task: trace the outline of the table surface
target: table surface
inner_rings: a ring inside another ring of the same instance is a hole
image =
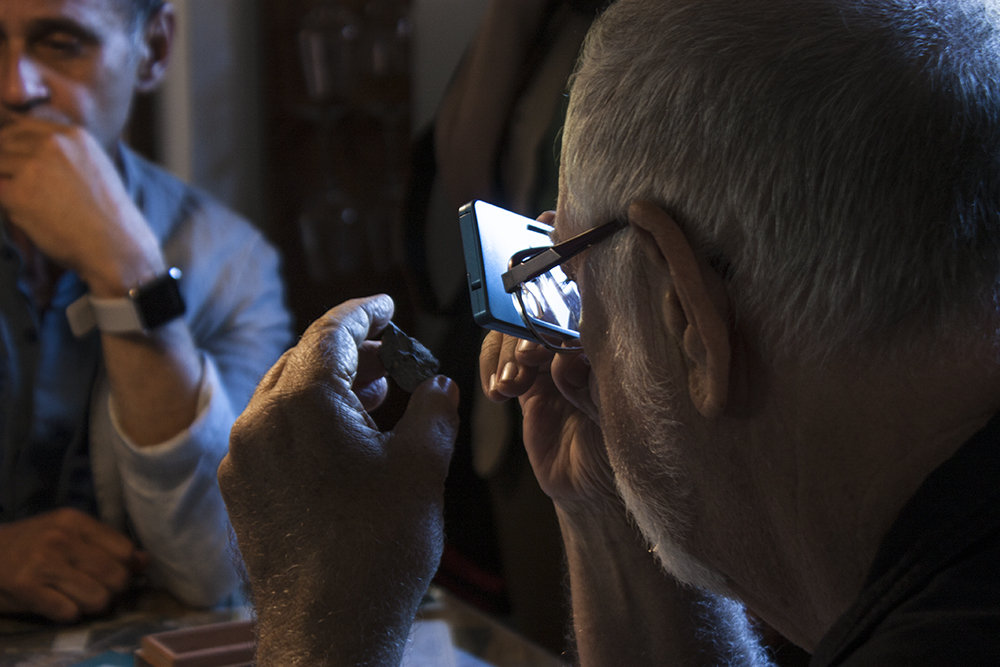
[[[164,593],[145,591],[122,603],[120,610],[110,617],[70,626],[57,626],[30,621],[0,617],[0,667],[51,667],[132,665],[131,657],[144,635],[195,626],[250,618],[250,612],[245,606],[220,610],[193,610],[182,605]],[[404,667],[443,666],[452,664],[456,667],[564,667],[567,663],[517,634],[496,620],[459,600],[443,589],[432,587],[421,606],[415,633],[403,663]],[[432,658],[427,651],[435,652]]]

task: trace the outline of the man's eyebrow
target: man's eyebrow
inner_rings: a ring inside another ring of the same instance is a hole
[[[88,44],[99,44],[102,40],[97,32],[71,19],[60,17],[34,19],[29,25],[27,32],[29,39],[38,39],[53,33],[65,33],[73,36]]]

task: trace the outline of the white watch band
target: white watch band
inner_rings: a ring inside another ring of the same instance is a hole
[[[85,294],[66,307],[66,313],[72,333],[77,337],[81,337],[96,327],[101,331],[113,333],[135,332],[142,331],[144,327],[134,301],[129,298],[98,298]]]
[[[185,310],[184,300],[178,286],[178,281],[181,277],[181,270],[172,266],[163,274],[141,285],[130,289],[127,297],[113,298],[100,298],[85,294],[67,307],[66,314],[71,330],[75,336],[81,337],[95,328],[107,333],[138,333],[157,328],[184,314]]]

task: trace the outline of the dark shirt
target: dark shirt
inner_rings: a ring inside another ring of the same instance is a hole
[[[810,665],[1000,665],[1000,414],[926,479],[891,527],[878,552],[863,591],[856,603],[837,621],[818,646]]]

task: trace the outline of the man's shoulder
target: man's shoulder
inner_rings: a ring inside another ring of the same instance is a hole
[[[1000,661],[1000,569],[996,566],[1000,555],[1000,530],[995,532],[957,556],[950,564],[937,572],[919,589],[883,617],[870,619],[867,629],[859,632],[855,639],[855,649],[841,653],[844,662],[834,660],[835,664],[895,665],[899,664],[950,665],[994,664]],[[829,664],[819,660],[817,664]]]
[[[161,241],[177,231],[178,225],[210,223],[215,226],[224,225],[256,236],[257,230],[249,221],[205,190],[187,183],[166,169],[156,164],[127,147],[122,145],[121,152],[126,184],[131,194]]]
[[[1000,415],[964,444],[953,456],[932,473],[897,518],[883,544],[872,574],[861,596],[821,642],[814,657],[815,665],[836,664],[992,664],[1000,659],[1000,523],[1000,492],[994,481],[1000,476]]]
[[[165,169],[123,147],[122,160],[128,188],[144,217],[158,239],[167,263],[180,268],[189,277],[203,283],[207,296],[213,283],[238,282],[234,275],[246,277],[248,272],[270,280],[276,280],[281,256],[262,230],[202,189],[189,185]],[[185,295],[191,306],[196,300],[192,292]]]

